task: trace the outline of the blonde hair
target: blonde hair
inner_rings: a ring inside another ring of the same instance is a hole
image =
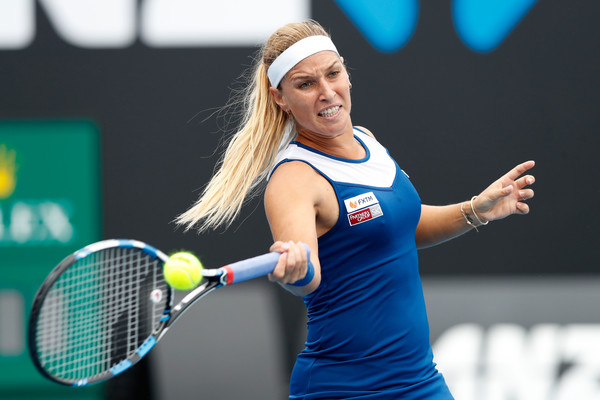
[[[194,205],[176,218],[175,223],[185,226],[187,230],[195,226],[201,231],[222,226],[228,227],[239,214],[244,203],[253,193],[259,184],[265,180],[274,163],[278,150],[291,139],[288,134],[292,127],[293,119],[276,104],[270,93],[270,84],[267,74],[267,69],[280,54],[296,42],[307,37],[319,35],[330,36],[316,21],[309,20],[305,22],[288,24],[274,32],[258,53],[253,72],[240,102],[242,107],[242,118],[238,129],[231,139],[215,173]]]

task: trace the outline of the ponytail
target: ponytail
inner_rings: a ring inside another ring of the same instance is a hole
[[[270,93],[270,84],[267,74],[267,69],[277,56],[294,43],[306,37],[316,35],[328,35],[320,25],[312,20],[304,23],[288,24],[273,34],[262,49],[261,56],[257,58],[251,79],[242,97],[243,114],[239,129],[232,137],[222,158],[217,166],[217,170],[194,205],[175,219],[176,224],[184,225],[187,231],[196,225],[200,232],[221,226],[228,227],[239,214],[245,201],[253,196],[258,185],[265,180],[273,166],[278,151],[291,141],[294,130],[293,119],[276,104]]]

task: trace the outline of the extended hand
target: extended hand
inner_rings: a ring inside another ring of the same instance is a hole
[[[535,161],[527,161],[517,166],[493,183],[474,199],[473,206],[475,211],[481,222],[483,222],[501,219],[513,214],[525,214],[529,213],[529,206],[522,201],[530,199],[534,196],[534,191],[526,187],[534,183],[536,179],[531,175],[520,176],[535,166]]]

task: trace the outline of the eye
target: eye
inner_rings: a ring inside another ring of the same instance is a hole
[[[332,78],[337,76],[337,74],[338,76],[340,71],[336,70],[334,71],[333,71],[329,74],[330,78],[331,76]]]
[[[298,85],[299,88],[302,89],[308,88],[311,84],[310,82],[303,82]]]

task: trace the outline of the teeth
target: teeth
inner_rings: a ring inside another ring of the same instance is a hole
[[[340,107],[341,106],[335,106],[321,112],[320,115],[326,117],[332,116],[333,115],[337,113]]]

